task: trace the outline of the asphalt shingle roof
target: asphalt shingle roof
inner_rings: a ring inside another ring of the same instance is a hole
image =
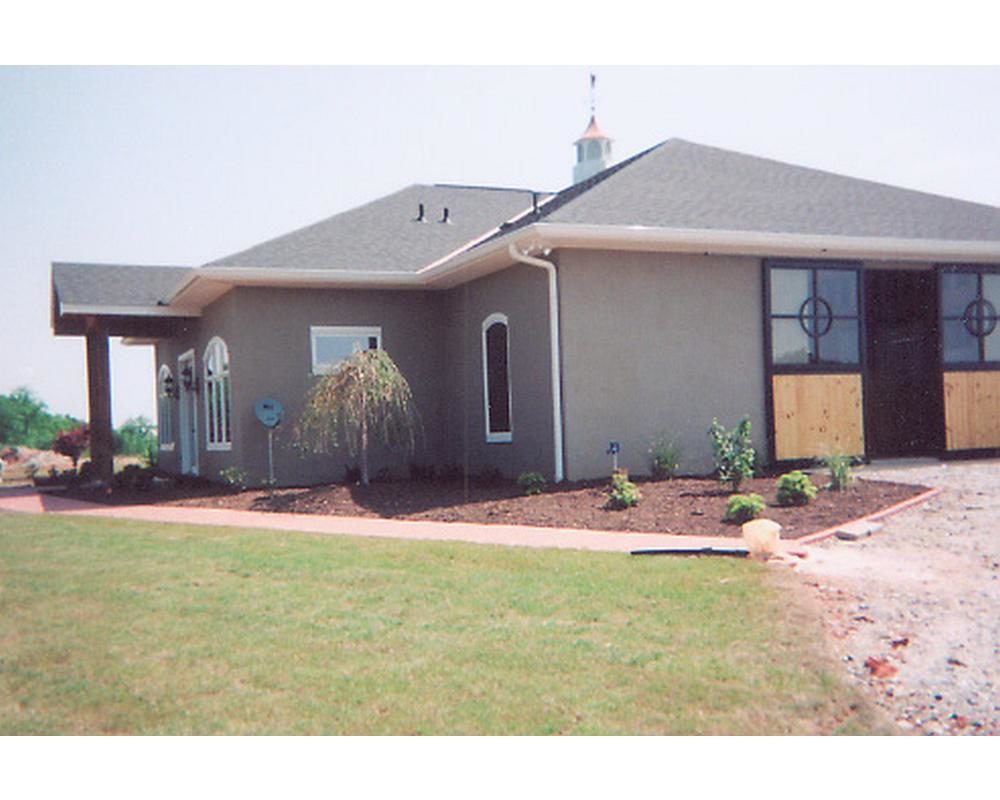
[[[205,265],[281,269],[413,272],[446,256],[533,206],[532,192],[527,190],[435,185],[413,185],[395,193]],[[424,203],[426,222],[416,222],[419,203]],[[449,208],[450,223],[440,223],[444,208]]]
[[[64,262],[52,264],[52,279],[56,294],[62,305],[93,306],[150,307],[167,298],[191,268],[168,266],[138,266]]]
[[[697,144],[673,138],[592,178],[587,187],[569,187],[542,210],[541,221],[575,224],[613,225],[869,237],[986,241],[1000,241],[1000,209],[994,207],[901,188]]]

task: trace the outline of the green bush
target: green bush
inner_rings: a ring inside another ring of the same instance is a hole
[[[612,474],[610,487],[604,508],[615,509],[625,509],[636,505],[642,497],[637,485],[628,480],[628,472],[622,468]]]
[[[219,475],[222,481],[230,488],[234,490],[240,491],[246,488],[247,476],[247,472],[236,466],[230,466],[219,471]]]
[[[765,508],[764,499],[758,494],[753,493],[744,495],[737,494],[730,497],[727,503],[725,515],[725,520],[739,523],[744,523],[758,517]]]
[[[751,424],[748,416],[744,416],[732,431],[728,431],[714,418],[708,433],[712,445],[717,476],[721,483],[731,485],[733,492],[738,492],[742,481],[751,478],[754,470],[755,454],[751,438]]]
[[[153,480],[156,474],[154,469],[133,464],[129,464],[114,476],[113,483],[115,488],[133,492],[145,492],[151,490],[153,486]]]
[[[777,482],[776,500],[780,506],[791,506],[806,505],[816,497],[817,492],[808,475],[796,470],[780,476]]]
[[[653,441],[649,449],[651,474],[656,480],[671,479],[676,476],[681,456],[681,447],[672,439],[661,433]]]
[[[820,462],[828,471],[830,478],[830,487],[838,491],[845,491],[854,481],[853,467],[856,462],[855,457],[840,453],[834,453],[821,458]]]
[[[536,495],[542,493],[544,487],[546,483],[544,476],[537,472],[525,472],[520,474],[517,480],[518,485],[523,489],[526,495]]]

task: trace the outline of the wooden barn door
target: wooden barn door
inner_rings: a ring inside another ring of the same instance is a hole
[[[862,371],[861,265],[854,263],[803,261],[768,261],[765,265],[765,297],[767,362],[770,400],[770,438],[773,461],[810,459],[834,453],[860,455],[865,453]]]

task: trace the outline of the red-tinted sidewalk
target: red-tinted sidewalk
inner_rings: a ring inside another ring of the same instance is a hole
[[[129,519],[154,522],[292,531],[325,535],[340,535],[419,540],[453,541],[510,546],[618,552],[659,549],[700,551],[705,548],[742,548],[741,538],[684,536],[505,525],[487,525],[260,512],[157,505],[109,506],[82,502],[29,488],[19,489],[0,489],[0,512],[69,514],[102,518]]]

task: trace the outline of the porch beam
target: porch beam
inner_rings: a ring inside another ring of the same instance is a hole
[[[86,348],[87,362],[90,442],[91,460],[99,480],[110,481],[113,476],[113,460],[114,446],[111,413],[111,388],[109,342],[106,322],[98,317],[87,320]]]

